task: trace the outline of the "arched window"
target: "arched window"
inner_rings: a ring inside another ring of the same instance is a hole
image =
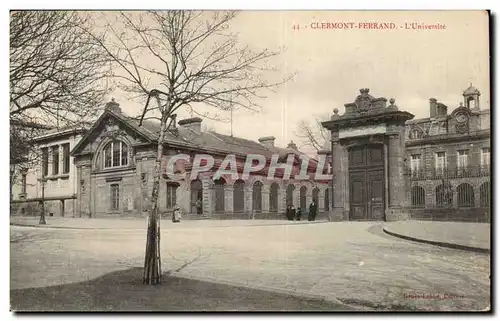
[[[245,184],[243,180],[238,179],[234,184],[233,189],[233,210],[235,213],[240,212],[244,212],[244,184]]]
[[[286,195],[286,205],[289,206],[293,205],[293,194],[295,187],[293,184],[291,184],[287,186]]]
[[[279,185],[275,182],[271,184],[270,189],[269,200],[270,208],[270,212],[277,212],[278,210],[278,197]]]
[[[191,213],[196,213],[200,215],[203,214],[203,189],[202,182],[198,179],[191,181],[190,185],[191,203]]]
[[[222,178],[220,178],[214,181],[215,199],[215,212],[224,212],[225,208],[225,187],[226,181]]]
[[[485,182],[480,185],[480,205],[484,207],[489,207],[490,205],[490,195],[491,191],[490,182],[488,181],[489,182]]]
[[[449,206],[451,206],[453,197],[453,193],[452,189],[450,185],[446,183],[443,184],[439,185],[438,185],[435,190],[436,200],[436,205],[440,207]]]
[[[470,184],[466,183],[463,183],[457,186],[457,202],[458,206],[463,206],[465,207],[474,206],[474,192],[473,188]]]
[[[305,209],[307,206],[306,193],[307,195],[307,188],[306,186],[302,186],[300,189],[300,207],[301,209]]]
[[[124,166],[128,165],[128,157],[129,159],[128,150],[128,145],[121,141],[112,141],[105,146],[102,153],[103,165],[104,168],[110,168],[115,167]]]
[[[425,191],[423,187],[419,186],[413,186],[411,189],[411,205],[414,207],[424,207],[425,205]]]
[[[253,211],[256,212],[261,212],[262,210],[262,186],[263,184],[259,181],[255,181],[253,185],[252,196]]]

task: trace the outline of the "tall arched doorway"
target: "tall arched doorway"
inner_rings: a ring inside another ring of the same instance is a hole
[[[306,186],[302,186],[300,189],[299,194],[300,192],[300,208],[304,210],[307,206],[307,188]]]
[[[202,182],[198,179],[191,181],[190,187],[191,193],[191,213],[193,213],[202,214],[203,212],[203,191]]]
[[[244,212],[245,207],[244,206],[244,187],[245,181],[239,179],[235,181],[233,188],[233,210],[235,213],[239,213]]]
[[[287,186],[286,193],[286,206],[290,206],[293,205],[293,193],[295,189],[295,186],[292,184],[291,184]]]
[[[278,210],[278,199],[279,185],[275,182],[271,184],[270,189],[269,200],[270,208],[270,212],[277,212]]]
[[[312,192],[312,199],[315,203],[317,207],[318,206],[319,198],[319,192],[320,192],[319,188],[315,187]]]
[[[262,182],[258,181],[255,181],[253,185],[252,194],[252,199],[253,211],[258,213],[262,212]]]
[[[220,213],[224,212],[225,208],[225,186],[226,182],[225,182],[224,178],[220,178],[214,181],[215,208],[215,213]]]
[[[349,215],[351,220],[382,220],[384,217],[384,201],[385,197],[384,174],[384,149],[382,144],[374,144],[370,145],[366,145],[351,147],[348,154],[349,170],[349,182],[350,210]]]

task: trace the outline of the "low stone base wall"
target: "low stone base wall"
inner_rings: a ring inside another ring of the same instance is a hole
[[[408,211],[410,214],[410,218],[414,220],[422,220],[445,221],[470,222],[487,223],[491,222],[491,209],[486,207],[482,207],[480,208],[444,208],[422,209],[409,209]]]
[[[64,213],[61,211],[63,210],[61,200],[48,200],[44,202],[45,213],[48,217],[52,216],[57,217],[74,217],[74,211],[75,199],[66,199],[64,202]],[[14,202],[10,204],[10,214],[17,216],[40,216],[41,212],[40,201],[32,201],[28,200],[23,202]]]

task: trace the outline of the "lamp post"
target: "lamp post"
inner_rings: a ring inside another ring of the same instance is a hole
[[[41,194],[41,213],[39,223],[41,225],[46,225],[45,214],[44,198],[45,182],[45,177],[42,172],[41,185],[42,189]]]

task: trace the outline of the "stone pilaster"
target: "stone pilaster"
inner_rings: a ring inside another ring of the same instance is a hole
[[[406,219],[408,214],[403,207],[406,194],[404,175],[404,165],[403,161],[404,151],[404,146],[402,146],[402,133],[390,133],[388,139],[388,175],[389,182],[388,186],[389,190],[389,205],[386,211],[386,221],[392,221]]]
[[[262,212],[264,213],[268,213],[270,210],[270,185],[266,184],[265,183],[262,187]]]
[[[213,202],[213,198],[212,194],[213,190],[213,182],[211,178],[207,176],[201,178],[202,184],[202,197],[203,211],[203,215],[211,215],[212,211],[213,207],[214,209]]]
[[[244,189],[244,213],[249,214],[251,214],[253,211],[253,199],[252,186],[245,186]]]
[[[287,184],[284,184],[282,181],[281,183],[278,190],[278,213],[285,213],[286,209],[286,190]]]
[[[231,185],[226,185],[224,186],[225,202],[224,201],[225,208],[225,213],[233,213],[233,186]]]
[[[331,210],[332,214],[332,219],[338,221],[348,219],[349,204],[346,199],[346,191],[348,191],[347,180],[348,171],[347,156],[346,149],[338,141],[332,143],[333,163],[332,169],[333,173],[333,184],[335,187],[333,190],[333,202],[334,206]],[[347,218],[345,217],[347,211]]]

